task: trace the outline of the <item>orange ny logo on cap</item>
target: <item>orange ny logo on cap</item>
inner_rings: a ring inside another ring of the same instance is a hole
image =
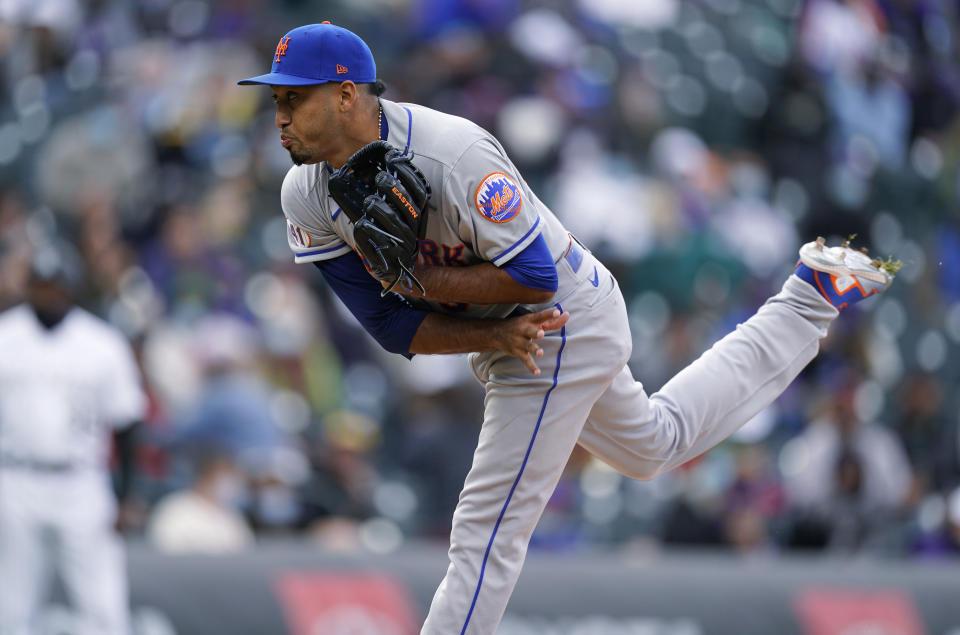
[[[275,51],[276,55],[275,62],[281,62],[280,57],[285,55],[286,51],[288,47],[288,43],[291,38],[289,37],[282,37],[278,43]]]
[[[337,74],[344,74],[348,73],[348,68],[342,65],[338,64],[336,66],[336,70]]]

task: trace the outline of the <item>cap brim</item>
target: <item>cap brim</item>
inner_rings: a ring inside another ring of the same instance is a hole
[[[261,75],[237,81],[239,85],[266,85],[289,86],[302,86],[328,83],[330,80],[312,78],[307,78],[284,74],[271,72],[271,73]]]

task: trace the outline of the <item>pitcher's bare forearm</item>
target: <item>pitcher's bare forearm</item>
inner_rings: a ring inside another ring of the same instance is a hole
[[[425,289],[426,294],[420,294],[418,290],[402,289],[398,286],[394,290],[412,297],[424,297],[433,301],[484,304],[540,304],[549,300],[555,292],[529,287],[517,282],[505,270],[487,262],[463,267],[422,265],[418,264],[415,269],[415,274]]]
[[[491,351],[497,348],[493,330],[492,320],[469,318],[456,318],[437,313],[430,313],[423,321],[411,341],[409,352],[419,354],[450,354]]]
[[[535,341],[544,337],[546,332],[561,328],[569,318],[569,313],[562,313],[555,308],[539,312],[513,318],[495,319],[456,318],[432,312],[422,321],[411,342],[409,352],[419,354],[451,354],[500,350],[512,356],[520,358],[535,376],[540,373],[533,358],[542,356],[542,349]]]

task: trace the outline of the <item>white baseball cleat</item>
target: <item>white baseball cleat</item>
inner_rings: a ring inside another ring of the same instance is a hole
[[[794,273],[817,289],[820,294],[836,308],[841,309],[872,295],[882,292],[890,286],[894,276],[885,268],[881,262],[868,256],[865,249],[857,250],[850,247],[849,241],[844,241],[839,247],[828,247],[821,236],[815,241],[803,245],[800,249],[800,258]]]

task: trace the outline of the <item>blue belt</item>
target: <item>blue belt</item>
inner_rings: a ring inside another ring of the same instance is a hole
[[[574,273],[578,271],[582,264],[585,252],[585,248],[571,235],[570,244],[563,258],[566,259]],[[521,305],[513,310],[510,314],[506,316],[508,318],[517,317],[521,315],[530,314],[532,310]]]
[[[578,271],[582,263],[585,251],[583,246],[574,238],[571,236],[570,245],[564,257],[568,262],[574,273]]]

